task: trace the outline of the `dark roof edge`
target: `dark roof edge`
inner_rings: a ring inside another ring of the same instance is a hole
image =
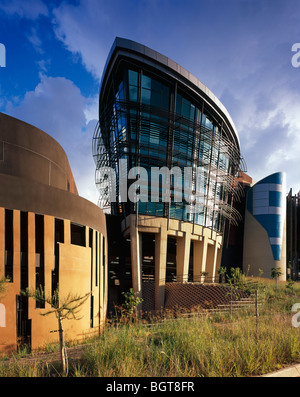
[[[102,83],[113,54],[116,48],[119,48],[131,51],[140,54],[149,58],[157,62],[170,69],[181,76],[186,80],[187,80],[199,90],[205,94],[221,111],[227,119],[235,135],[239,145],[240,145],[239,137],[234,123],[229,113],[225,107],[221,102],[209,89],[209,88],[193,75],[177,63],[166,56],[146,46],[131,40],[123,38],[116,37],[108,55],[106,63],[104,67],[101,79],[100,90],[101,91]]]

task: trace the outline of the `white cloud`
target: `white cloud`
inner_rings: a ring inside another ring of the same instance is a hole
[[[38,61],[36,61],[40,71],[42,72],[40,73],[47,73],[48,69],[51,64],[51,63],[50,59],[42,59]]]
[[[178,7],[171,2],[140,2],[136,4],[119,1],[109,2],[97,0],[85,0],[70,4],[62,2],[57,6],[52,3],[53,27],[56,36],[74,56],[79,58],[86,69],[99,81],[106,58],[115,36],[127,37],[145,44],[172,57],[193,73],[217,95],[227,108],[237,128],[241,144],[241,151],[248,165],[248,173],[256,180],[276,171],[288,171],[288,185],[300,188],[300,179],[298,175],[298,155],[300,151],[300,119],[299,115],[300,97],[296,90],[299,85],[300,70],[294,70],[291,65],[290,38],[297,42],[296,26],[286,15],[291,15],[287,6],[282,3],[279,8],[288,13],[272,11],[272,7],[266,6],[259,10],[247,2],[251,17],[244,18],[245,11],[243,7],[232,7],[232,19],[223,19],[222,8],[218,5],[214,19],[204,19],[201,24],[196,24],[197,16],[192,7],[184,15],[178,14]],[[51,79],[42,75],[40,84],[23,98],[18,106],[11,104],[9,109],[52,135],[66,148],[80,190],[81,185],[85,193],[94,188],[94,171],[91,154],[91,141],[93,125],[98,117],[98,97],[84,98],[77,87],[71,81],[61,78]],[[0,10],[32,18],[48,13],[44,2],[29,0],[25,1],[1,1]],[[41,47],[36,31],[32,30],[29,38],[37,50]],[[172,11],[177,8],[175,19],[165,17],[167,7]],[[46,74],[48,64],[43,59],[39,64],[41,70]],[[87,183],[87,176],[91,172],[92,183]],[[283,21],[287,22],[284,30],[279,29]],[[156,31],[152,26],[159,26],[159,36]]]
[[[95,97],[87,98],[86,101],[86,106],[84,110],[85,117],[87,122],[97,119],[98,121],[99,105],[99,98],[98,93]]]
[[[264,96],[266,102],[264,107],[257,97],[250,101],[252,106],[248,107],[252,110],[244,120],[240,131],[242,152],[248,165],[248,172],[255,180],[259,180],[272,173],[282,171],[287,172],[287,190],[291,187],[298,192],[300,188],[299,161],[300,145],[300,119],[299,115],[300,95],[289,91],[285,91],[279,89],[274,91],[272,97],[270,98]]]
[[[41,75],[41,81],[36,87],[34,91],[27,92],[17,105],[10,103],[7,106],[6,110],[8,114],[31,124],[41,129],[53,137],[63,148],[67,154],[79,193],[83,197],[97,204],[98,196],[94,181],[95,166],[92,156],[92,137],[97,120],[93,119],[94,115],[95,100],[83,97],[80,91],[73,82],[62,77],[55,78]]]
[[[41,81],[36,87],[34,91],[30,91],[25,94],[24,98],[18,106],[13,109],[9,104],[7,110],[14,113],[18,117],[20,116],[25,118],[31,123],[44,130],[55,138],[63,142],[68,142],[74,131],[83,125],[85,118],[83,110],[84,106],[84,99],[81,95],[80,90],[75,86],[73,82],[63,77],[58,77],[54,78],[41,75]]]
[[[33,46],[37,53],[42,54],[44,53],[44,50],[42,48],[42,42],[37,33],[36,28],[32,27],[31,30],[30,34],[27,35],[27,37],[30,42]]]
[[[23,18],[31,19],[35,19],[42,15],[48,15],[48,9],[45,3],[41,0],[2,0],[0,5],[0,9],[7,14],[12,16],[16,15]]]
[[[103,39],[105,32],[111,32],[112,28],[107,17],[104,12],[100,2],[96,0],[89,0],[76,6],[68,4],[62,4],[53,11],[54,17],[53,21],[54,27],[54,31],[58,40],[62,41],[68,50],[73,53],[79,55],[85,68],[97,79],[100,80],[108,49],[103,43],[105,42]],[[112,40],[108,45],[112,45]]]

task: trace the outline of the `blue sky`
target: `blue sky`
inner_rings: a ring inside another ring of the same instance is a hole
[[[292,66],[292,45],[300,42],[300,1],[296,0],[80,0],[65,1],[57,0],[0,0],[0,42],[6,47],[6,67],[0,67],[0,111],[35,125],[54,137],[62,145],[68,156],[80,195],[96,203],[98,197],[94,182],[94,165],[91,150],[91,142],[98,115],[98,98],[100,79],[107,55],[116,36],[124,37],[144,44],[164,54],[180,64],[210,88],[226,107],[234,121],[240,137],[241,151],[247,165],[247,173],[257,181],[274,172],[287,171],[287,190],[292,187],[295,194],[300,188],[300,69]]]

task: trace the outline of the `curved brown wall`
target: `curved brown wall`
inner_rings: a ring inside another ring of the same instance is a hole
[[[28,287],[34,289],[41,285],[44,289],[46,296],[50,295],[55,287],[59,287],[60,298],[66,296],[70,293],[83,296],[89,292],[90,296],[81,308],[80,319],[66,322],[65,327],[66,336],[71,339],[81,339],[86,336],[99,332],[105,321],[107,302],[107,245],[106,220],[103,211],[93,203],[79,196],[75,184],[67,157],[61,146],[45,132],[21,121],[0,113],[0,278],[4,277],[8,268],[10,281],[7,285],[5,293],[0,297],[6,311],[6,327],[0,326],[0,352],[14,350],[24,337],[23,324],[30,324],[30,342],[33,349],[57,339],[57,334],[51,332],[57,329],[55,315],[43,317],[39,314],[49,309],[38,308],[31,297],[25,305],[20,296],[20,289]],[[80,243],[72,238],[72,227],[80,225],[85,237]],[[63,226],[63,241],[56,239],[55,225],[58,218]],[[6,226],[7,212],[12,214],[12,226]],[[43,220],[43,228],[38,228],[37,215],[41,215]],[[6,247],[6,234],[12,237],[12,246]],[[27,226],[21,225],[21,216],[26,214]],[[37,241],[43,240],[43,248],[37,251]],[[23,302],[23,309],[17,310],[16,302]],[[23,252],[21,243],[25,238],[27,247]],[[36,276],[41,270],[42,278]],[[26,256],[27,261],[21,261]]]
[[[22,121],[1,113],[0,114],[0,174],[5,174],[17,176],[26,179],[33,180],[39,183],[55,187],[77,194],[77,190],[69,163],[66,155],[62,147],[49,135],[37,128]]]
[[[78,195],[70,166],[66,154],[60,145],[50,136],[43,131],[22,121],[1,113],[0,115],[0,206],[9,209],[15,209],[72,220],[74,222],[91,227],[106,236],[105,215],[96,205]]]
[[[104,213],[101,209],[91,202],[79,196],[57,188],[37,183],[37,182],[14,176],[0,174],[0,206],[9,209],[17,209],[26,212],[32,212],[43,215],[48,215],[63,219],[69,219],[76,223],[87,226],[99,231],[106,236],[106,222]]]

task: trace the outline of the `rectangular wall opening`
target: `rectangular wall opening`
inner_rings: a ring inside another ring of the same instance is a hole
[[[90,228],[89,231],[89,246],[91,250],[91,266],[90,270],[91,274],[91,281],[90,288],[91,292],[90,301],[90,327],[93,328],[94,324],[93,317],[94,319],[94,298],[92,294],[93,286],[93,229]]]
[[[5,209],[5,277],[11,282],[13,282],[13,210],[11,210]]]
[[[143,233],[142,236],[142,275],[143,279],[148,280],[154,280],[155,274],[155,235],[152,233]]]
[[[190,247],[189,265],[188,274],[188,280],[189,282],[193,282],[194,277],[193,274],[193,266],[194,248],[194,242],[195,241],[191,240]]]
[[[86,230],[85,226],[80,225],[73,223],[71,223],[71,244],[77,245],[85,247],[86,245]]]
[[[31,321],[28,317],[28,298],[22,294],[16,296],[17,322],[17,330],[18,346],[27,345],[31,343]],[[20,264],[21,266],[20,289],[25,291],[28,286],[28,212],[21,212],[20,215]]]
[[[36,285],[36,289],[42,288],[44,292],[45,285],[44,264],[44,216],[36,214],[35,217],[35,259]],[[45,304],[39,301],[36,301],[36,308],[44,308]]]
[[[99,232],[96,231],[95,236],[96,234],[95,249],[95,256],[96,260],[95,267],[95,286],[98,286],[98,271],[99,255],[99,251],[98,247],[99,243]]]
[[[58,289],[59,281],[59,243],[64,243],[64,220],[60,219],[55,219],[54,234],[54,269],[52,272],[52,297],[57,287]]]
[[[25,290],[28,286],[28,213],[26,212],[21,212],[20,217],[20,239],[21,261],[21,290]]]
[[[102,273],[100,279],[101,280],[99,281],[104,280],[104,276],[105,262],[105,257],[106,253],[105,248],[105,238],[103,235],[102,251]]]
[[[94,299],[93,295],[91,295],[90,308],[90,328],[93,328],[94,326]]]
[[[167,243],[167,252],[166,273],[166,281],[169,282],[176,281],[176,261],[177,247],[177,243],[176,238],[168,236]]]

